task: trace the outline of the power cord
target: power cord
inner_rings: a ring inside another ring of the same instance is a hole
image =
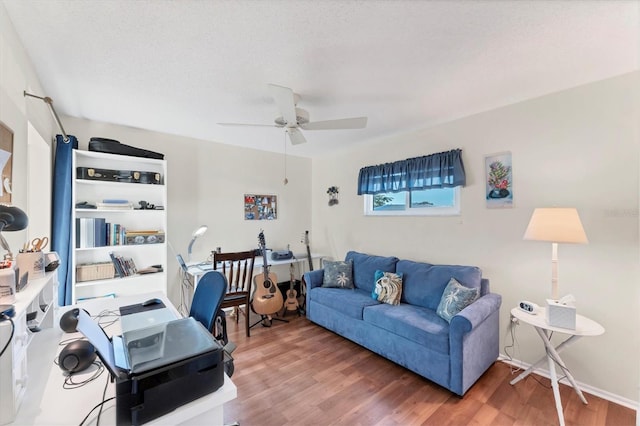
[[[4,346],[0,352],[0,357],[3,355],[9,346],[11,342],[14,335],[15,329],[15,325],[11,317],[3,313],[1,317],[1,321],[7,320],[10,322],[11,326],[11,330],[9,338],[7,342]]]

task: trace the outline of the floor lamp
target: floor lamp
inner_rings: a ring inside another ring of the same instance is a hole
[[[587,244],[588,241],[577,211],[575,208],[536,208],[533,213],[524,235],[524,240],[546,241],[552,243],[552,300],[559,300],[558,273],[558,243],[566,243]]]

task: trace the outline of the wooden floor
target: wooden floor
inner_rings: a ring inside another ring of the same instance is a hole
[[[552,390],[548,379],[538,376],[531,376],[512,387],[508,382],[513,378],[510,365],[497,361],[462,398],[435,384],[301,317],[289,315],[290,323],[274,322],[272,327],[255,326],[251,331],[251,337],[246,338],[242,325],[238,327],[232,318],[228,318],[229,338],[238,345],[234,355],[235,372],[231,378],[238,388],[238,398],[224,406],[225,423],[239,422],[241,426],[301,425],[558,425]],[[587,394],[588,405],[584,405],[570,387],[560,385],[566,425],[611,425],[616,426],[635,425],[635,411]]]

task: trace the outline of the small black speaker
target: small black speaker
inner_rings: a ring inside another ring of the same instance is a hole
[[[79,308],[75,308],[66,312],[61,316],[59,324],[61,329],[67,333],[73,333],[77,331],[78,318],[80,309]],[[85,312],[89,313],[85,309]]]
[[[58,366],[64,371],[72,373],[83,371],[91,365],[96,358],[97,355],[94,346],[86,340],[78,340],[68,344],[63,348],[58,357]]]

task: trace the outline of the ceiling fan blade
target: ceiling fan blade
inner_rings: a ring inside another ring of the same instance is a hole
[[[282,116],[288,125],[297,125],[297,120],[296,116],[294,94],[292,89],[274,84],[269,84],[269,89]]]
[[[216,123],[221,126],[234,127],[284,127],[282,126],[270,124],[260,124],[240,123]]]
[[[292,144],[295,145],[301,144],[307,142],[303,134],[299,130],[298,128],[287,128],[287,130],[286,130],[288,134]]]
[[[367,117],[357,117],[353,118],[349,118],[332,120],[312,122],[305,124],[299,126],[305,130],[323,130],[346,129],[358,129],[365,128],[367,124]]]

